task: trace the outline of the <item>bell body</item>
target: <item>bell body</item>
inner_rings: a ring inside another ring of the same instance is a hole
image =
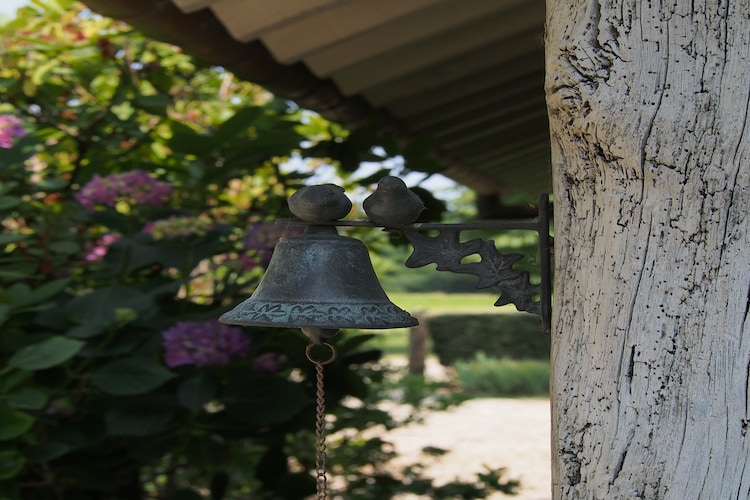
[[[378,282],[365,245],[359,240],[338,235],[334,227],[311,226],[305,234],[284,239],[278,243],[266,272],[254,294],[219,319],[223,322],[237,325],[283,327],[311,327],[323,329],[356,328],[379,329],[404,327],[418,325],[417,320],[391,302]]]

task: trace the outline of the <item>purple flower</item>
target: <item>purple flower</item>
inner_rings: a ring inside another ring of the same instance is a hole
[[[84,244],[84,248],[85,252],[84,256],[84,260],[88,262],[97,262],[104,258],[108,251],[111,245],[121,239],[121,235],[116,233],[108,233],[94,241]]]
[[[85,184],[74,197],[82,204],[87,211],[92,212],[100,205],[113,207],[119,202],[125,202],[131,206],[141,205],[160,206],[171,196],[173,189],[170,183],[156,180],[145,171],[139,169],[123,173],[110,175],[103,177],[95,174],[89,183]]]
[[[22,137],[26,135],[26,131],[23,129],[21,120],[15,116],[9,115],[0,115],[0,148],[11,148],[13,144],[13,137]]]
[[[248,351],[250,342],[239,327],[227,325],[214,320],[198,322],[179,322],[172,327],[162,333],[162,345],[165,349],[164,361],[167,366],[171,368],[183,365],[207,366],[228,364],[232,357],[245,355]]]

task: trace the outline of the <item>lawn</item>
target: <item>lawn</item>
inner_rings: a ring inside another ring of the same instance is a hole
[[[389,298],[400,307],[412,313],[439,314],[450,312],[479,312],[483,313],[498,312],[510,312],[515,310],[514,306],[495,307],[494,303],[498,298],[497,294],[475,293],[453,294],[438,292],[431,293],[390,293]]]

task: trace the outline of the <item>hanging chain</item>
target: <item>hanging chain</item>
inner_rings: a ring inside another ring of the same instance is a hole
[[[330,358],[324,361],[318,361],[311,356],[311,350],[316,344],[309,344],[306,350],[307,358],[315,365],[316,371],[316,422],[315,426],[316,440],[316,477],[317,491],[316,500],[327,500],[327,475],[326,462],[327,458],[326,435],[326,416],[324,382],[324,365],[331,363],[336,357],[336,349],[330,344],[325,342],[321,344],[326,346],[331,350],[331,354]]]

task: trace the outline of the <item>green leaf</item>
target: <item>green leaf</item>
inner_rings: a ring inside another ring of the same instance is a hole
[[[34,417],[25,413],[12,408],[5,403],[0,406],[0,440],[8,440],[19,436],[27,432],[32,426],[35,421]]]
[[[10,192],[15,188],[19,186],[19,183],[14,181],[10,181],[12,182],[0,182],[0,195],[4,195]]]
[[[48,245],[48,249],[54,252],[59,254],[68,255],[76,253],[80,251],[80,246],[76,242],[69,240],[61,241],[54,242]]]
[[[250,129],[255,121],[263,112],[263,108],[259,107],[243,107],[234,115],[219,126],[214,135],[218,142],[224,142],[232,139],[237,135]]]
[[[32,290],[35,304],[49,299],[64,289],[70,282],[70,278],[61,278],[42,285]]]
[[[200,156],[209,154],[216,147],[216,142],[213,136],[198,133],[186,127],[180,128],[175,127],[173,134],[167,144],[171,149],[177,153],[192,154]]]
[[[147,317],[156,309],[153,297],[133,287],[125,286],[114,286],[98,288],[87,294],[72,299],[64,308],[66,317],[79,325],[88,325],[109,326],[117,323],[118,315],[118,310],[127,309],[135,311],[140,318]],[[93,328],[88,329],[93,332]]]
[[[174,377],[175,375],[157,362],[149,358],[134,356],[103,365],[91,373],[91,380],[94,385],[106,393],[116,395],[134,395],[149,392]]]
[[[21,204],[21,199],[17,197],[13,196],[0,196],[0,210],[10,209]]]
[[[305,390],[298,384],[281,377],[269,374],[259,373],[238,373],[231,381],[227,391],[227,397],[223,400],[228,417],[245,425],[256,426],[265,426],[278,424],[288,421],[312,402]]]
[[[46,77],[52,70],[56,66],[61,64],[60,58],[50,58],[47,62],[42,64],[35,69],[32,73],[31,79],[31,83],[37,87],[41,85]]]
[[[12,233],[8,234],[0,234],[0,245],[5,245],[22,241],[29,239],[31,235],[16,233]]]
[[[15,477],[23,468],[26,461],[23,455],[17,450],[12,449],[0,451],[0,480],[6,480]]]
[[[137,95],[133,102],[137,106],[153,114],[164,116],[166,116],[168,106],[172,104],[172,100],[171,97],[165,94],[156,94],[152,95]]]
[[[31,287],[24,283],[15,283],[7,288],[7,295],[11,297],[11,302],[14,308],[19,308],[25,305],[34,303]]]
[[[174,412],[168,411],[139,411],[139,409],[121,408],[115,408],[106,412],[105,417],[105,422],[108,433],[114,436],[148,436],[164,431],[174,416]]]
[[[67,181],[60,179],[42,179],[36,184],[40,191],[54,191],[61,190],[68,185]]]
[[[9,393],[6,397],[8,404],[12,407],[17,409],[38,410],[43,408],[46,406],[48,399],[48,394],[42,389],[34,387],[24,387]]]
[[[110,247],[105,260],[108,264],[124,273],[129,273],[146,266],[159,262],[161,246],[157,244],[149,244],[134,240],[129,239],[119,241]]]
[[[68,278],[62,278],[50,282],[33,289],[24,283],[17,283],[8,288],[8,293],[12,298],[12,304],[14,308],[18,309],[41,303],[49,299],[66,287],[71,280]]]
[[[126,121],[132,117],[135,111],[130,102],[125,101],[111,106],[110,108],[112,112],[118,119],[122,121]]]
[[[0,392],[7,392],[20,385],[26,381],[33,376],[33,372],[29,371],[21,370],[16,370],[5,376],[4,375],[0,381]]]
[[[108,331],[106,327],[102,325],[98,324],[88,323],[83,323],[85,324],[78,325],[72,328],[67,331],[67,336],[71,338],[84,339],[90,338],[99,335]]]
[[[43,370],[61,364],[76,355],[83,347],[85,343],[81,341],[60,336],[54,336],[39,343],[30,345],[23,348],[16,352],[8,361],[8,366],[21,369],[30,370]]]
[[[11,307],[7,304],[0,304],[0,325],[1,325],[10,317],[9,313],[11,309]]]
[[[31,449],[26,453],[27,460],[31,463],[38,463],[53,460],[67,453],[73,449],[72,445],[60,442],[48,442]]]
[[[205,376],[199,376],[184,381],[179,387],[177,391],[177,395],[180,402],[183,406],[196,413],[202,410],[205,404],[213,400],[217,392],[217,386],[213,379]]]

